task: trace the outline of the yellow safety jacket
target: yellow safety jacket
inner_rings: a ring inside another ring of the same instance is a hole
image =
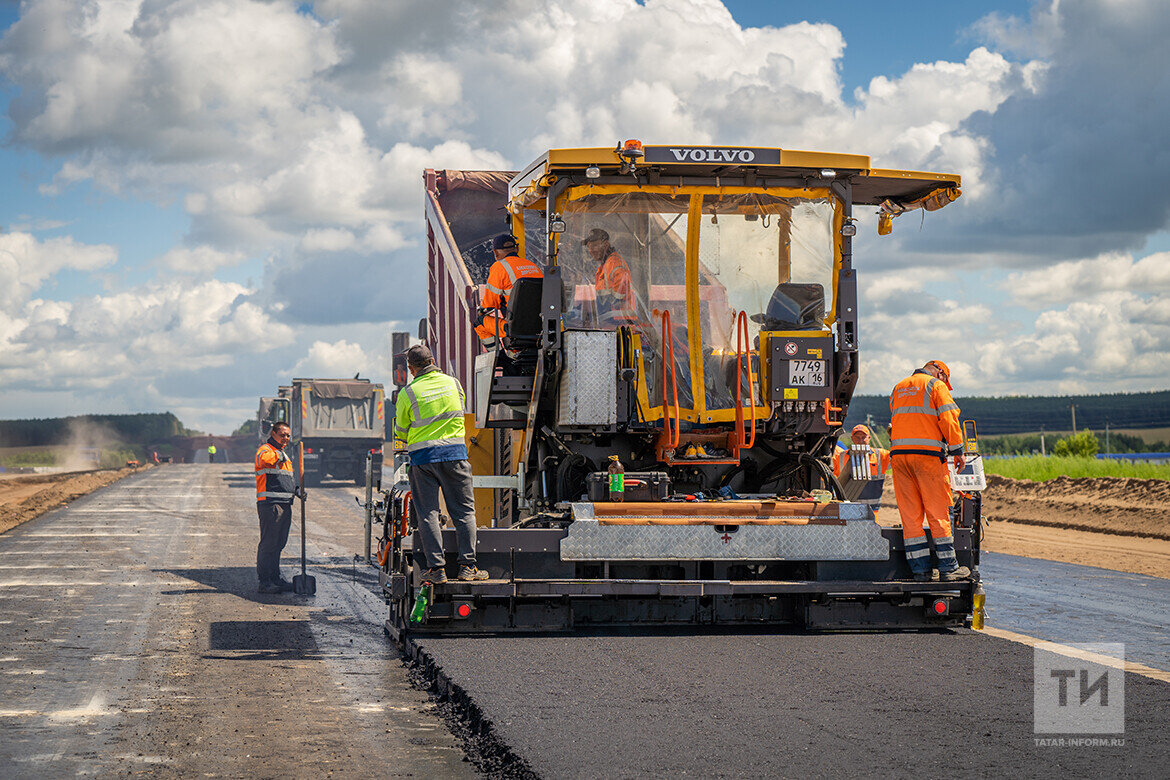
[[[414,378],[399,394],[394,429],[394,438],[403,441],[412,465],[467,459],[464,424],[465,395],[459,382],[432,366]]]

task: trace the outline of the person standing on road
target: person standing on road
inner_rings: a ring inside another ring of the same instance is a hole
[[[421,544],[422,578],[424,582],[442,583],[447,581],[440,523],[439,496],[440,490],[455,526],[458,543],[460,568],[458,579],[468,581],[487,579],[488,574],[476,567],[476,523],[472,485],[472,474],[465,442],[464,417],[465,395],[458,381],[438,370],[430,350],[424,345],[416,345],[407,351],[407,365],[413,378],[401,391],[396,406],[394,438],[403,441],[410,460],[409,477]]]
[[[949,514],[953,502],[946,460],[954,457],[956,467],[962,468],[962,431],[959,423],[960,409],[951,396],[950,370],[943,361],[932,360],[895,386],[889,400],[891,415],[891,447],[893,458],[893,481],[896,499],[901,517],[905,552],[910,569],[916,581],[930,581],[930,551],[923,527],[924,515],[928,523],[938,559],[940,578],[948,582],[968,578],[971,573],[968,568],[958,566]]]
[[[256,492],[260,531],[256,565],[260,593],[279,593],[293,590],[292,583],[284,579],[279,570],[280,556],[287,542],[291,524],[293,498],[299,495],[303,501],[306,496],[303,488],[297,487],[291,458],[283,451],[291,437],[290,426],[283,421],[273,424],[269,439],[258,448],[255,458]]]
[[[865,424],[858,424],[851,430],[851,440],[854,445],[869,446],[869,473],[875,476],[881,475],[884,483],[884,474],[891,469],[891,456],[889,451],[871,444],[871,431]],[[845,469],[849,467],[851,453],[850,448],[836,447],[833,454],[833,468],[835,476],[839,478],[845,473]],[[876,521],[881,503],[880,493],[876,498],[870,499],[864,498],[858,499],[863,503],[869,505],[873,511]]]
[[[504,323],[508,298],[517,278],[543,278],[543,272],[538,266],[516,254],[518,247],[516,240],[511,234],[504,233],[495,237],[492,244],[495,261],[489,271],[488,279],[483,291],[478,320],[474,329],[485,349],[495,349],[498,339],[507,336]]]
[[[214,444],[210,444],[207,449],[209,459],[209,463],[214,463],[217,450]]]

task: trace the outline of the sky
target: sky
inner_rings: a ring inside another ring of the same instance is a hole
[[[426,309],[422,174],[425,168],[515,169],[555,146],[611,145],[631,136],[647,142],[763,146],[865,154],[879,167],[956,172],[963,176],[963,197],[940,212],[901,216],[892,235],[878,238],[872,209],[860,209],[854,258],[860,288],[861,393],[882,393],[927,358],[947,361],[958,396],[1136,391],[1170,388],[1170,153],[1164,141],[1170,113],[1170,4],[1160,0],[905,0],[896,4],[730,0],[509,0],[474,4],[455,0],[29,0],[0,4],[0,419],[169,410],[191,427],[223,435],[254,415],[258,399],[292,376],[389,376],[389,332],[412,329]]]

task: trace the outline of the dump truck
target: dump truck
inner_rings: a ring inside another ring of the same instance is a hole
[[[257,445],[263,444],[270,436],[272,427],[275,423],[280,422],[290,423],[290,396],[282,394],[275,397],[260,397],[257,415],[257,432],[258,440]]]
[[[888,510],[879,525],[869,504],[847,500],[829,465],[859,373],[858,276],[854,266],[855,207],[876,206],[879,234],[888,233],[899,213],[942,208],[961,195],[959,175],[874,168],[868,156],[754,147],[652,146],[630,141],[612,148],[551,149],[520,171],[424,171],[429,290],[423,333],[440,369],[460,380],[466,391],[467,438],[476,491],[479,563],[489,581],[422,583],[408,482],[400,470],[383,503],[378,575],[390,610],[385,629],[400,642],[417,632],[548,631],[595,625],[795,625],[818,629],[933,628],[968,624],[979,607],[980,495],[974,487],[956,494],[954,543],[960,563],[973,569],[970,581],[915,583],[904,559],[901,530]],[[507,338],[485,352],[471,327],[492,260],[491,238],[507,230],[517,237],[520,255],[543,267],[544,279],[517,279],[506,305]],[[624,501],[610,493],[607,466],[615,455],[624,470]],[[625,267],[621,286],[599,268],[615,253]],[[456,550],[453,529],[443,530],[449,563]]]
[[[386,425],[383,385],[359,378],[344,379],[294,378],[290,387],[289,407],[292,438],[290,451],[295,451],[299,442],[304,444],[305,485],[319,485],[325,479],[353,480],[358,485],[365,484],[366,456],[372,452],[381,457]]]

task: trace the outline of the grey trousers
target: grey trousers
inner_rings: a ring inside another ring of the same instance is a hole
[[[426,568],[437,568],[445,565],[440,524],[439,497],[441,491],[456,530],[460,565],[474,566],[476,562],[476,523],[472,485],[472,474],[469,460],[457,460],[409,466],[409,475],[419,537],[422,543],[422,560]]]
[[[257,549],[257,574],[260,585],[275,584],[280,580],[279,565],[281,554],[287,542],[291,525],[292,513],[292,503],[278,503],[271,501],[258,501],[257,506],[260,530],[260,539]]]

